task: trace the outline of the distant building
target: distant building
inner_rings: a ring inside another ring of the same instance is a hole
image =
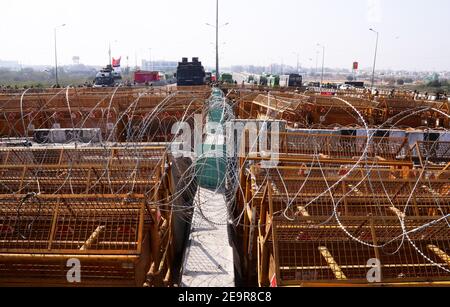
[[[17,71],[21,70],[21,66],[19,62],[17,61],[6,61],[0,60],[0,68],[8,69],[10,70]]]
[[[176,71],[178,66],[178,62],[174,61],[154,61],[142,60],[142,70],[151,71],[170,72],[174,72]]]
[[[96,67],[88,66],[87,66],[83,64],[76,64],[72,65],[66,66],[63,67],[66,72],[73,74],[94,74],[96,73],[98,69]]]

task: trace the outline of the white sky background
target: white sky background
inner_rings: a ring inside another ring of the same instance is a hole
[[[380,43],[378,68],[418,70],[450,70],[450,0],[241,0],[220,0],[221,12],[221,24],[229,21],[230,25],[221,29],[221,43],[222,65],[244,64],[265,65],[272,63],[296,64],[295,52],[299,52],[302,66],[315,67],[317,43],[326,44],[326,66],[350,68],[353,61],[359,61],[362,67],[372,66],[376,35],[367,29],[374,26],[380,33]],[[134,66],[136,53],[139,65],[142,58],[148,59],[151,47],[153,59],[179,60],[184,56],[198,56],[206,64],[213,65],[215,54],[213,43],[215,39],[214,29],[204,23],[215,23],[215,0],[130,0],[126,1],[110,0],[1,0],[0,11],[0,60],[17,60],[24,64],[54,64],[53,27],[66,22],[66,27],[58,30],[58,49],[60,64],[70,64],[74,55],[80,56],[83,64],[104,65],[107,61],[108,41],[112,42],[113,56],[122,56],[124,66],[128,55],[130,66]]]

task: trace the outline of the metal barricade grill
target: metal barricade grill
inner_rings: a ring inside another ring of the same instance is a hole
[[[350,165],[337,167],[292,162],[288,165],[267,169],[255,164],[249,168],[246,181],[245,216],[242,240],[247,266],[257,266],[259,284],[263,287],[275,282],[279,286],[350,286],[389,285],[406,285],[450,282],[450,232],[449,228],[450,206],[450,172],[445,170],[428,170],[370,164],[365,167]],[[369,262],[377,258],[381,264],[380,283],[370,284],[367,278],[368,273],[373,267]]]
[[[81,263],[82,286],[134,286],[170,284],[170,269],[172,262],[172,215],[170,203],[171,186],[170,171],[165,147],[143,147],[131,149],[125,147],[95,148],[88,149],[50,148],[34,149],[26,148],[0,149],[0,285],[69,285],[66,275],[68,271],[67,260],[76,259]]]

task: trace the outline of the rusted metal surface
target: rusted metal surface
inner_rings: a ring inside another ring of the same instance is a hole
[[[306,170],[300,166],[280,167],[269,170],[257,166],[251,168],[251,176],[254,180],[249,198],[251,206],[256,208],[258,215],[255,220],[249,215],[249,224],[259,225],[259,234],[251,239],[259,242],[257,253],[266,255],[257,262],[260,285],[267,286],[274,273],[279,286],[312,283],[316,286],[343,282],[347,285],[371,285],[367,279],[367,274],[372,267],[367,262],[372,259],[378,259],[381,264],[381,283],[391,285],[406,282],[450,281],[450,274],[447,261],[450,250],[450,236],[448,222],[450,211],[450,175],[449,171],[399,170],[376,168],[356,168],[349,172],[339,168],[310,168]]]
[[[172,211],[169,205],[172,189],[165,147],[149,147],[130,149],[122,147],[75,149],[68,148],[54,149],[45,148],[39,149],[18,148],[1,150],[0,209],[0,285],[69,285],[66,275],[68,270],[66,263],[69,259],[79,259],[81,263],[82,286],[105,285],[125,286],[162,285],[172,265]],[[151,265],[159,267],[159,271],[148,275]]]

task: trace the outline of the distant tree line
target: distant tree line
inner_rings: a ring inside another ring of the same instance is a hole
[[[41,71],[30,68],[24,68],[18,71],[13,71],[5,69],[0,69],[0,88],[30,88],[34,87],[38,88],[43,87],[50,87],[56,84],[54,69]],[[95,72],[69,72],[62,68],[57,71],[60,85],[73,85],[75,86],[82,85],[88,82],[93,82],[95,76]]]
[[[435,79],[429,82],[428,82],[427,86],[436,88],[449,87],[450,85],[449,80],[444,79],[444,80]]]

